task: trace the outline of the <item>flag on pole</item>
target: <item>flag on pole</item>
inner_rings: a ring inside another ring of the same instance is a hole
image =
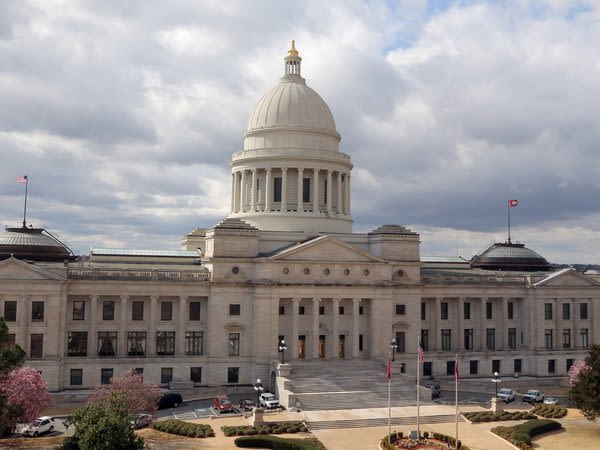
[[[390,357],[388,357],[387,372],[387,377],[389,381],[391,378],[391,364]]]
[[[455,376],[456,382],[458,382],[459,376],[459,368],[458,355],[456,355],[455,364]]]
[[[418,348],[419,358],[420,363],[423,364],[424,362],[425,357],[423,347],[422,347],[419,342]]]
[[[18,176],[17,179],[17,183],[22,184],[27,184],[28,180],[28,175],[23,175],[25,176]]]
[[[518,204],[518,200],[514,199],[510,199],[512,200],[509,200],[509,207],[516,207]]]

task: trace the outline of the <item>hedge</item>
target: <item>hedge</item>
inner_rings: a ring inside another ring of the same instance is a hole
[[[154,422],[152,426],[156,430],[172,434],[190,437],[196,437],[200,438],[209,437],[214,437],[214,432],[210,425],[204,424],[197,424],[181,421],[183,420],[169,419],[164,421]]]
[[[478,412],[468,412],[463,414],[465,418],[469,420],[474,423],[487,422],[497,421],[518,420],[522,420],[537,419],[536,415],[535,415],[530,412],[526,411],[516,411],[512,412],[506,411],[495,413],[488,411],[482,411]]]
[[[282,438],[275,436],[247,436],[245,437],[239,437],[234,440],[234,444],[238,447],[249,448],[263,448],[279,450],[326,450],[326,447],[316,438],[297,439],[291,438]]]
[[[547,419],[533,419],[521,424],[510,427],[500,426],[491,429],[492,432],[498,435],[512,444],[524,450],[532,450],[531,443],[531,438],[537,435],[541,434],[561,428],[563,426],[558,422]]]
[[[226,436],[244,436],[261,435],[278,434],[304,432],[308,430],[305,424],[301,422],[272,422],[257,426],[222,426],[221,429]]]
[[[536,404],[533,409],[532,413],[545,418],[560,418],[564,417],[567,413],[567,409],[563,406],[552,404]]]

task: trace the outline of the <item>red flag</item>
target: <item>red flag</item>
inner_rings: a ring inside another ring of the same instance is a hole
[[[458,376],[459,370],[458,356],[456,354],[455,367],[455,376],[456,382],[458,382],[459,374]]]
[[[18,176],[17,179],[17,183],[23,184],[27,184],[28,179],[28,175],[24,175],[26,176]]]
[[[419,358],[420,363],[423,364],[424,362],[425,357],[423,347],[419,344],[418,348]]]
[[[518,200],[514,199],[510,199],[512,200],[509,200],[509,207],[516,207],[518,204]]]
[[[388,358],[387,373],[387,377],[389,381],[391,378],[391,362],[389,356]]]

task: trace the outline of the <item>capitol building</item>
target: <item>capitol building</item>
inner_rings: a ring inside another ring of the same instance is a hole
[[[132,367],[144,374],[144,378],[161,386],[194,386],[251,385],[260,377],[268,388],[276,391],[282,366],[293,372],[294,363],[313,364],[342,360],[358,367],[364,362],[380,362],[383,375],[392,340],[395,345],[392,371],[413,375],[420,369],[422,378],[453,376],[458,353],[460,378],[489,377],[494,371],[506,376],[564,376],[574,361],[584,358],[590,345],[600,342],[600,278],[570,269],[556,270],[544,257],[520,243],[498,242],[474,258],[421,256],[419,232],[400,225],[383,225],[367,233],[352,232],[352,165],[350,155],[340,151],[341,138],[328,105],[302,78],[301,59],[293,44],[284,59],[283,77],[253,108],[243,138],[243,149],[232,154],[230,215],[212,227],[190,230],[182,239],[180,249],[158,250],[91,248],[89,255],[76,256],[44,229],[25,227],[7,228],[0,236],[0,313],[8,324],[11,340],[27,351],[27,364],[40,371],[52,391],[91,388]],[[424,363],[417,369],[417,350],[419,340],[425,352]],[[287,347],[283,366],[279,347],[283,339]]]

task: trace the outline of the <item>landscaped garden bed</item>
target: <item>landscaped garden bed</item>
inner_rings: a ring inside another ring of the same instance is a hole
[[[206,437],[214,437],[214,432],[211,426],[206,424],[196,424],[175,419],[170,419],[163,421],[153,423],[153,428],[159,431],[182,436],[203,438]]]
[[[499,426],[491,429],[491,431],[514,445],[524,450],[533,450],[531,443],[531,438],[537,435],[562,428],[561,424],[553,420],[545,419],[533,419],[521,424],[509,427],[503,426]]]
[[[560,418],[564,417],[567,413],[567,409],[565,407],[553,404],[536,404],[533,409],[532,413],[538,416],[546,418]]]
[[[506,411],[496,413],[488,411],[479,411],[477,412],[468,412],[463,414],[464,417],[473,423],[490,422],[497,421],[520,420],[525,420],[536,419],[537,416],[528,411],[516,411],[512,412]]]
[[[435,432],[430,434],[429,432],[425,431],[420,439],[412,439],[403,435],[403,432],[394,432],[388,437],[387,435],[381,442],[381,447],[387,450],[407,449],[411,449],[415,450],[420,449],[427,449],[442,450],[447,449],[449,445],[453,448],[455,448],[456,441],[454,437]],[[459,439],[459,447],[463,450],[469,450],[469,447],[462,445]]]
[[[298,438],[282,438],[270,435],[265,435],[263,436],[253,436],[239,437],[234,440],[234,444],[238,447],[251,448],[266,448],[278,450],[326,450],[326,448],[318,439],[314,438],[296,439]]]
[[[256,426],[222,426],[221,429],[226,436],[246,436],[263,435],[278,434],[291,433],[306,432],[308,430],[305,424],[301,422],[272,422],[262,425]]]

